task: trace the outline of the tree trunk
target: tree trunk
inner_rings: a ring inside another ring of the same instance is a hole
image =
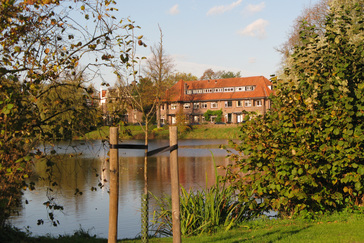
[[[156,116],[157,124],[157,128],[160,128],[161,127],[160,114],[160,102],[158,99],[156,106]]]

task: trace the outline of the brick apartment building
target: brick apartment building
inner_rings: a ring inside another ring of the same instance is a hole
[[[261,76],[248,77],[191,81],[185,81],[181,80],[169,89],[166,94],[166,98],[160,108],[161,120],[163,124],[172,124],[176,123],[178,114],[184,114],[186,122],[191,123],[214,122],[214,117],[209,121],[205,121],[203,114],[208,110],[212,111],[221,109],[223,113],[222,121],[228,123],[242,123],[244,118],[243,111],[253,111],[263,115],[270,107],[270,102],[269,97],[273,92],[273,87],[271,82],[266,78]]]

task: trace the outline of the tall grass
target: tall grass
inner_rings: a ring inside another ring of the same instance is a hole
[[[215,184],[210,188],[199,190],[187,190],[181,186],[180,207],[181,233],[185,236],[198,235],[202,233],[211,233],[222,227],[227,230],[241,222],[250,218],[250,211],[243,203],[238,200],[235,190],[230,186],[226,185],[217,174],[216,164],[214,158],[213,159],[215,170]],[[156,201],[157,208],[153,213],[152,223],[155,227],[157,234],[166,235],[172,235],[172,219],[171,206],[172,204],[170,195],[165,195],[161,198],[157,197],[152,194]]]

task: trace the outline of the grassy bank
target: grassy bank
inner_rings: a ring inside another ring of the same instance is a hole
[[[327,216],[323,216],[315,220],[291,219],[261,219],[245,223],[235,228],[228,231],[219,231],[213,234],[208,234],[186,238],[182,237],[183,242],[266,242],[364,242],[364,216],[363,211],[351,213],[337,213]],[[90,236],[84,232],[79,232],[72,236],[63,236],[56,239],[47,237],[34,238],[28,237],[23,234],[14,234],[11,242],[36,242],[40,243],[45,242],[88,242],[108,242],[104,239],[99,239]],[[173,238],[152,238],[148,242],[172,242]],[[117,242],[132,242],[139,243],[141,240],[124,239]]]
[[[195,125],[191,126],[180,127],[178,137],[180,139],[238,139],[239,130],[240,126],[238,125]],[[120,126],[119,131],[121,139],[144,139],[144,133],[141,127],[137,125],[131,125],[127,126]],[[168,125],[158,129],[157,130],[156,126],[151,126],[149,132],[149,139],[169,139],[169,131]],[[93,140],[98,139],[107,139],[109,132],[109,126],[103,126],[94,131],[87,133],[84,138],[76,138],[79,139],[89,139]]]
[[[228,231],[219,231],[211,235],[206,234],[182,239],[183,242],[212,242],[287,242],[364,242],[364,215],[362,211],[354,213],[337,213],[327,216],[323,216],[316,220],[290,219],[261,219],[250,222],[246,222],[238,227]],[[172,242],[172,238],[164,238],[162,239],[151,239],[150,242]],[[142,241],[138,240],[123,240],[122,242],[133,242],[138,243]]]

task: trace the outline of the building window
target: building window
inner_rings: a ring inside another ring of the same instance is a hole
[[[225,101],[225,108],[228,108],[232,107],[232,101]]]
[[[236,86],[235,91],[245,91],[245,86],[241,87],[237,87]]]
[[[201,89],[197,89],[199,90],[193,90],[193,94],[198,94],[203,93],[203,90]]]
[[[177,108],[177,104],[171,104],[171,110],[175,110]]]
[[[256,100],[255,102],[255,106],[259,107],[262,106],[262,101],[260,100]]]
[[[236,107],[242,107],[243,106],[243,102],[240,100],[236,102]]]
[[[212,89],[205,89],[204,88],[203,93],[212,93]]]
[[[223,92],[223,88],[216,88],[215,87],[214,92]]]
[[[187,90],[187,94],[192,94],[192,90]]]
[[[216,102],[211,102],[211,108],[218,108],[218,103]]]
[[[224,88],[224,92],[233,92],[234,90],[234,88]]]
[[[194,119],[194,123],[198,123],[199,121],[199,116],[194,116],[194,117],[193,121]]]
[[[251,107],[252,105],[252,104],[251,100],[245,100],[244,102],[244,106],[247,107]]]
[[[207,103],[202,103],[201,106],[201,108],[207,108]]]
[[[162,111],[163,110],[165,109],[164,104],[160,106]]]
[[[246,91],[251,91],[255,90],[255,86],[246,86]]]
[[[193,103],[193,108],[195,109],[199,109],[200,107],[200,103]]]
[[[184,109],[189,109],[191,107],[190,104],[191,103],[184,103],[184,107],[183,105]]]

